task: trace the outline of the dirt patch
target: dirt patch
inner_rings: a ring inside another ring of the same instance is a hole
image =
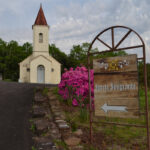
[[[146,149],[144,145],[146,145],[146,143],[143,143],[143,147],[141,149],[141,145],[142,141],[143,140],[139,139],[140,142],[139,143],[136,139],[124,141],[122,138],[115,135],[117,133],[113,133],[113,129],[114,129],[118,128],[118,127],[114,126],[101,125],[97,126],[94,124],[93,134],[93,138],[92,145],[93,145],[91,149],[89,147],[91,146],[90,142],[89,129],[89,121],[88,121],[85,123],[81,123],[77,116],[79,113],[80,109],[77,107],[70,106],[63,102],[61,102],[61,109],[65,112],[67,117],[66,118],[69,116],[68,120],[66,121],[69,121],[71,127],[76,129],[81,129],[83,132],[83,134],[79,136],[81,139],[81,146],[82,144],[85,148],[85,150],[144,150]],[[119,127],[120,129],[122,128],[123,131],[123,127]],[[108,132],[106,135],[105,132]],[[72,135],[74,132],[73,130]],[[136,133],[136,128],[135,131]],[[122,133],[123,135],[123,132]]]

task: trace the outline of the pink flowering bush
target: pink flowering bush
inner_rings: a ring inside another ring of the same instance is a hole
[[[85,67],[81,66],[83,67],[78,67],[74,69],[72,68],[69,69],[71,70],[65,70],[65,73],[63,73],[61,82],[60,83],[58,87],[59,87],[59,93],[63,98],[63,99],[67,101],[70,100],[73,106],[82,106],[80,107],[88,106],[89,104],[88,95],[89,91],[88,78],[88,71]],[[91,92],[92,100],[94,100],[94,77],[93,70],[90,70],[91,82]]]

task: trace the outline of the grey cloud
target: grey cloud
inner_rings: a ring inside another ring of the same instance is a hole
[[[50,42],[56,43],[60,49],[68,53],[72,46],[72,45],[77,44],[84,42],[91,42],[96,35],[103,29],[113,25],[123,25],[128,26],[136,30],[145,40],[148,50],[150,47],[150,40],[149,36],[150,30],[150,10],[149,12],[150,4],[150,0],[107,0],[103,1],[97,0],[88,0],[81,5],[79,0],[68,2],[68,3],[64,0],[56,0],[57,4],[58,5],[54,4],[54,0],[44,0],[43,5],[45,10],[45,14],[47,18],[47,21],[50,25]],[[22,1],[16,0],[6,0],[0,7],[0,19],[4,18],[3,12],[9,10],[14,15],[16,15],[15,21],[17,21],[17,16],[20,20],[20,26],[19,24],[20,31],[17,33],[18,27],[14,28],[9,28],[9,26],[5,27],[5,32],[2,32],[2,29],[0,29],[0,37],[4,38],[8,40],[15,39],[22,41],[28,40],[32,42],[32,33],[31,26],[37,14],[39,6],[40,0],[20,0]],[[12,29],[10,36],[7,31],[8,29]],[[148,55],[150,59],[150,52],[148,51]],[[27,32],[25,28],[28,28]]]

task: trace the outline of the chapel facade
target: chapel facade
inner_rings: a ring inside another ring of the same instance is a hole
[[[33,26],[32,25],[33,33],[33,50],[32,55],[31,55],[21,62],[19,63],[20,67],[20,75],[19,82],[35,83],[55,84],[59,84],[59,83],[61,79],[61,64],[56,60],[49,54],[49,24],[48,26],[43,10],[41,5],[37,16],[37,17]]]

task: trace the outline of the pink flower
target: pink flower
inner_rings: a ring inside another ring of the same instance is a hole
[[[78,106],[78,103],[76,99],[73,99],[72,104],[74,106]]]
[[[69,70],[62,74],[62,79],[59,85],[58,84],[59,89],[59,93],[65,100],[70,99],[72,99],[72,102],[73,106],[79,106],[80,101],[85,106],[87,106],[87,102],[86,101],[88,98],[89,89],[88,80],[88,69],[83,66],[81,67],[76,67],[75,69],[71,68]],[[93,101],[94,101],[94,74],[93,70],[90,70],[91,79],[91,93]],[[76,100],[78,99],[79,101]],[[94,106],[94,103],[93,104]]]

